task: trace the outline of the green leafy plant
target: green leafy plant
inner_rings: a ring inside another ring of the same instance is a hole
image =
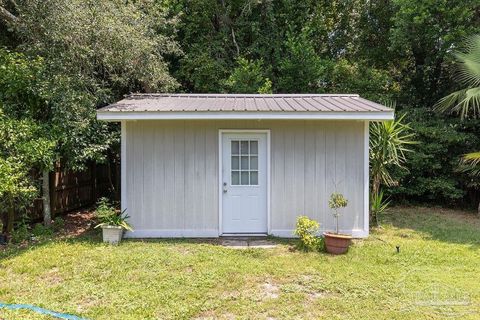
[[[241,57],[237,59],[237,67],[233,71],[229,78],[226,81],[225,85],[228,91],[234,93],[273,93],[271,88],[272,84],[270,80],[264,76],[265,71],[261,60],[250,60]]]
[[[387,197],[384,200],[384,193],[382,189],[379,193],[375,194],[372,193],[370,201],[370,209],[372,213],[373,214],[377,217],[381,214],[386,210],[390,203],[390,202]]]
[[[47,227],[40,223],[36,223],[32,230],[32,235],[36,237],[48,237],[53,235],[53,230],[51,227]]]
[[[396,168],[407,170],[404,166],[407,160],[406,153],[411,151],[408,146],[418,143],[413,140],[414,134],[412,131],[409,123],[404,123],[405,114],[394,120],[374,123],[370,124],[370,174],[372,181],[372,194],[378,195],[381,185],[394,186],[399,183],[392,174],[393,170]],[[372,224],[378,224],[377,217],[372,210],[370,213],[370,220]]]
[[[294,232],[294,235],[298,236],[300,241],[300,248],[305,251],[318,250],[321,248],[322,241],[317,235],[320,226],[317,221],[313,220],[306,216],[297,216],[296,228]]]
[[[336,234],[340,233],[339,232],[339,224],[338,219],[340,215],[339,210],[339,209],[344,208],[348,205],[348,201],[343,195],[343,194],[336,192],[335,192],[331,194],[331,195],[328,203],[330,208],[333,210],[333,215],[335,219],[336,223]]]
[[[28,216],[26,214],[22,214],[20,218],[15,224],[15,228],[13,230],[12,228],[11,237],[11,241],[16,244],[29,240],[29,239],[31,235],[29,228],[29,224],[30,220]]]
[[[97,203],[97,208],[95,213],[97,218],[99,222],[95,227],[96,228],[106,226],[116,226],[121,227],[126,230],[133,231],[132,227],[125,221],[130,217],[125,213],[126,209],[122,212],[118,213],[107,198],[101,197]]]
[[[65,224],[65,220],[60,217],[56,217],[53,222],[52,225],[53,230],[55,231],[59,231],[64,228]]]

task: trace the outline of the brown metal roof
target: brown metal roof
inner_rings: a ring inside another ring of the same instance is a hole
[[[132,94],[120,101],[98,110],[99,113],[135,112],[229,112],[241,113],[246,112],[286,112],[290,113],[315,112],[360,112],[365,113],[392,112],[393,110],[382,105],[362,98],[354,94]]]

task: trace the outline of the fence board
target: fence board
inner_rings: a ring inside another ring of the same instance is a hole
[[[61,165],[57,165],[54,171],[50,173],[50,193],[52,213],[53,216],[58,216],[70,211],[93,205],[101,196],[109,196],[112,191],[112,186],[115,190],[114,198],[118,199],[120,182],[119,163],[100,164],[90,163],[84,171],[77,172],[65,170]],[[32,220],[40,220],[43,215],[43,204],[41,198],[36,198],[33,203],[29,213]]]

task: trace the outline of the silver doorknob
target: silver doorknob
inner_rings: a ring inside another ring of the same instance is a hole
[[[223,184],[223,193],[227,193],[228,189],[227,188],[227,184],[225,181]]]

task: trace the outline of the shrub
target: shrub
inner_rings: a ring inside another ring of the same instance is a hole
[[[28,219],[24,217],[23,215],[21,220],[17,222],[15,227],[12,231],[11,236],[11,240],[12,242],[17,244],[29,240],[30,236],[30,232],[28,226]]]
[[[306,251],[315,250],[319,250],[321,246],[321,239],[317,235],[320,226],[318,222],[309,218],[306,216],[299,216],[297,219],[296,228],[294,232],[294,235],[298,236],[300,241],[300,248]]]
[[[62,230],[63,229],[65,225],[65,220],[60,217],[56,217],[53,222],[52,225],[53,230],[57,232]]]
[[[47,237],[53,235],[53,229],[49,227],[45,227],[43,224],[39,223],[37,223],[32,230],[32,235],[36,237]]]

